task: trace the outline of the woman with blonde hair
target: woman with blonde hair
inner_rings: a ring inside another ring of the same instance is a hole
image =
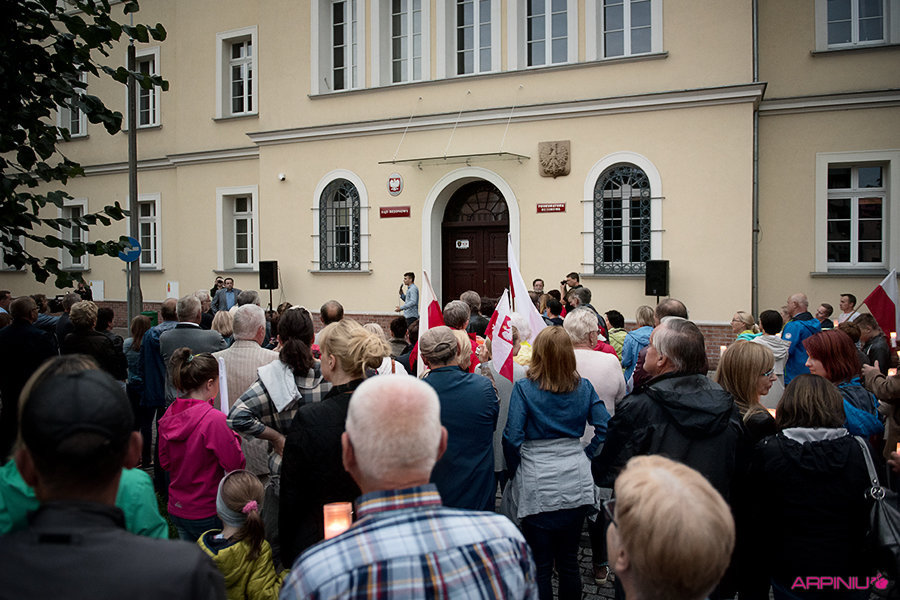
[[[776,432],[775,421],[761,403],[761,397],[767,394],[776,380],[774,365],[774,355],[767,347],[744,340],[739,340],[725,350],[720,360],[714,379],[724,389],[731,394],[739,411],[752,443]]]
[[[395,359],[388,353],[383,359],[381,364],[377,369],[377,374],[381,375],[390,374],[408,374],[404,366]],[[388,349],[391,349],[390,343],[382,327],[378,323],[370,322],[363,326],[366,330],[388,343]]]
[[[737,340],[744,340],[751,341],[760,334],[760,330],[753,317],[750,313],[743,311],[737,311],[731,321],[732,328]]]
[[[279,528],[283,563],[289,565],[308,547],[324,538],[322,507],[327,503],[341,501],[352,502],[360,493],[359,488],[343,467],[341,442],[351,394],[365,379],[367,369],[376,369],[391,350],[385,340],[369,331],[352,319],[345,318],[327,326],[320,332],[321,366],[322,374],[332,386],[328,394],[319,402],[304,405],[298,410],[286,439],[283,457]]]
[[[531,363],[526,378],[516,382],[513,388],[503,440],[504,453],[512,479],[506,490],[504,502],[515,506],[513,517],[521,520],[523,533],[534,554],[539,592],[542,599],[552,599],[551,579],[554,563],[559,574],[559,598],[581,598],[581,580],[577,556],[583,522],[589,508],[595,504],[595,490],[589,463],[597,447],[605,438],[609,414],[588,380],[578,376],[573,342],[562,327],[549,327],[540,332],[534,343]],[[595,436],[586,448],[582,448],[581,439],[586,421],[595,427]]]
[[[626,382],[630,379],[637,364],[638,358],[641,350],[646,347],[649,343],[650,334],[655,326],[655,312],[653,308],[646,305],[641,305],[636,311],[636,321],[637,327],[626,334],[622,349],[622,366],[625,370],[624,375]]]
[[[234,343],[233,330],[233,315],[231,311],[218,311],[215,315],[212,322],[211,328],[221,334],[226,343],[227,347],[229,347]]]

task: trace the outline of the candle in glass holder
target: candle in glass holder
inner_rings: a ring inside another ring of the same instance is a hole
[[[889,377],[893,377],[897,375],[897,369],[895,368],[889,368],[887,374]]]
[[[890,334],[891,344],[892,348],[897,346],[897,332],[891,332]]]
[[[771,415],[774,419],[776,415],[776,409],[774,408],[767,408],[767,410]]]
[[[725,345],[721,345],[720,348],[720,356],[724,354],[727,348],[727,346]]]
[[[352,502],[337,502],[323,505],[324,531],[325,539],[330,539],[346,531],[351,526],[352,508]]]
[[[834,329],[835,328],[837,328],[839,324],[839,323],[838,319],[834,319],[833,322]]]

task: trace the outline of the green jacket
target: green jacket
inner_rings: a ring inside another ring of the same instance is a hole
[[[140,469],[123,469],[116,500],[116,506],[124,512],[126,528],[131,533],[153,538],[169,539],[168,525],[159,512],[151,477]],[[0,468],[0,535],[23,529],[27,526],[27,514],[39,507],[39,503],[32,488],[25,483],[18,471],[15,462],[11,460]]]
[[[627,331],[623,328],[619,329],[610,329],[608,332],[609,343],[615,350],[621,363],[622,358],[622,350]]]
[[[288,570],[276,573],[273,565],[271,547],[267,541],[263,541],[261,551],[254,561],[247,560],[251,547],[246,541],[230,542],[213,538],[222,530],[210,530],[201,535],[197,543],[204,552],[212,558],[225,579],[227,600],[278,600],[280,590]]]

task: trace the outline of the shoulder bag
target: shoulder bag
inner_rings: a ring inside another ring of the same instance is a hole
[[[897,494],[881,486],[866,442],[861,437],[855,437],[861,448],[866,462],[871,487],[866,492],[866,496],[872,503],[868,536],[868,542],[873,553],[874,565],[891,579],[896,581],[900,572],[900,512],[897,508]]]

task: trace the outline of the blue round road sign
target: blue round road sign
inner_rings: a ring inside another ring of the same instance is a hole
[[[128,237],[130,247],[126,247],[126,250],[120,251],[118,255],[121,260],[128,263],[133,262],[139,259],[141,252],[141,247],[139,241],[132,237]]]

